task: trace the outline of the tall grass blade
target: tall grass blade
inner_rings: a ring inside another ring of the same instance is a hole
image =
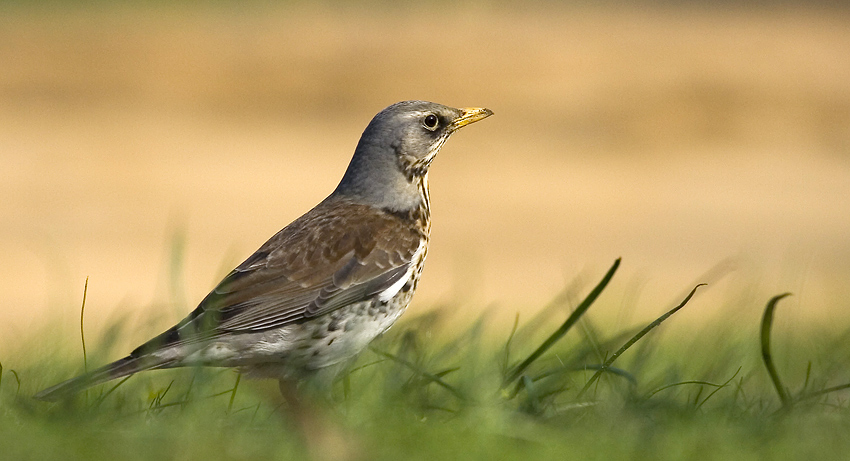
[[[16,381],[17,386],[16,388],[15,399],[17,399],[20,393],[21,384],[21,380],[18,374],[14,369],[10,369],[9,372],[12,373],[12,374]]]
[[[582,396],[593,384],[601,375],[621,355],[650,331],[655,328],[686,305],[694,295],[697,289],[706,284],[697,284],[690,292],[682,302],[678,305],[664,314],[648,325],[629,340],[617,351],[609,357],[587,382],[578,394],[577,398]]]
[[[84,372],[88,373],[87,364],[87,355],[85,339],[84,328],[84,315],[87,293],[87,288],[89,277],[87,276],[85,281],[84,290],[81,307],[80,320],[80,332],[82,345],[82,349],[84,361]]]
[[[242,374],[238,372],[236,379],[228,405],[226,414],[230,414],[232,409],[237,391],[241,380]]]
[[[527,368],[564,336],[589,308],[605,288],[610,281],[620,264],[622,258],[618,258],[603,278],[561,326],[550,336],[530,355],[526,359],[516,366],[508,373],[503,382],[502,388],[505,388],[522,375]]]
[[[510,360],[510,352],[511,346],[519,324],[519,317],[520,315],[518,311],[514,320],[513,326],[504,347],[503,368],[503,374],[507,374],[507,370],[509,366]]]
[[[848,389],[850,389],[850,383],[846,383],[844,384],[835,386],[827,388],[821,390],[808,393],[797,398],[798,401],[806,399],[816,398],[830,393]]]
[[[778,301],[790,295],[792,293],[785,293],[774,297],[767,303],[761,325],[761,348],[763,361],[781,402],[782,406],[786,408],[790,407],[792,403],[791,398],[787,390],[782,383],[774,364],[770,350],[770,335],[775,309]]]
[[[8,372],[12,374],[17,383],[17,387],[15,395],[16,400],[20,392],[21,382],[20,377],[14,369],[9,369]],[[0,364],[0,389],[2,389],[1,384],[2,386],[2,378],[4,370],[1,362]]]
[[[88,281],[89,277],[87,276],[85,281],[80,316],[80,333],[81,337],[82,349],[84,361],[84,372],[88,374],[87,363],[87,355],[85,339],[84,328],[84,315],[87,293],[87,289]],[[84,393],[85,397],[86,403],[88,403],[88,397],[89,393],[87,388]]]

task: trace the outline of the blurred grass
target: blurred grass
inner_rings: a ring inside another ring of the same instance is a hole
[[[850,376],[844,365],[848,352],[850,328],[840,335],[826,334],[809,326],[799,332],[811,339],[811,347],[786,347],[784,334],[769,335],[772,315],[782,316],[778,297],[770,301],[761,330],[723,322],[703,325],[687,336],[663,336],[651,328],[676,319],[666,314],[651,324],[613,331],[593,314],[591,295],[586,315],[558,330],[552,321],[539,322],[529,330],[522,321],[510,331],[488,326],[485,318],[464,329],[453,328],[451,316],[438,312],[407,319],[373,344],[337,382],[329,395],[315,397],[315,407],[340,435],[341,443],[319,452],[302,435],[279,398],[274,382],[242,380],[234,371],[219,369],[165,370],[140,374],[119,385],[109,383],[57,405],[34,401],[29,396],[38,389],[79,371],[83,357],[37,355],[44,348],[22,343],[17,355],[3,358],[0,386],[0,448],[5,459],[430,459],[796,459],[804,455],[818,459],[841,459],[850,449],[847,391],[841,388]],[[778,398],[762,358],[763,347],[773,341],[772,366],[787,387],[787,397]],[[741,305],[741,309],[763,310],[763,305]],[[538,354],[541,343],[552,347]],[[120,352],[99,350],[96,354]]]

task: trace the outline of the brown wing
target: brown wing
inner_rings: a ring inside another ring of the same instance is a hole
[[[366,206],[329,198],[278,233],[222,280],[189,316],[174,327],[137,350],[141,352],[168,345],[231,333],[257,332],[280,327],[325,314],[346,305],[366,299],[384,290],[406,275],[422,239],[427,237],[400,217]]]

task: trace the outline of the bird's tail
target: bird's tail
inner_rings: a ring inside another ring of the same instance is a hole
[[[144,370],[170,367],[171,361],[159,359],[149,356],[136,356],[130,355],[86,374],[65,381],[43,390],[34,395],[35,399],[47,401],[59,401],[90,387],[115,379],[131,375]]]

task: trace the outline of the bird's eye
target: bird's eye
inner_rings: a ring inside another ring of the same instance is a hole
[[[439,121],[437,116],[433,114],[428,114],[423,120],[423,124],[427,129],[432,131],[436,129]]]

